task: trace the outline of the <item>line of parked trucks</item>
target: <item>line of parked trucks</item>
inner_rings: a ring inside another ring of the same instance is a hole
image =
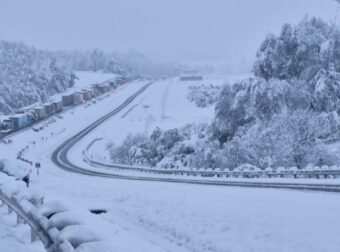
[[[82,104],[102,94],[106,93],[119,86],[127,82],[132,80],[132,78],[125,76],[121,76],[98,84],[93,84],[88,87],[72,93],[62,95],[61,100],[54,101],[50,101],[46,103],[42,104],[34,105],[18,110],[16,114],[7,116],[0,120],[0,139],[12,133],[30,126],[57,113],[62,112],[65,108],[70,107],[76,105]]]

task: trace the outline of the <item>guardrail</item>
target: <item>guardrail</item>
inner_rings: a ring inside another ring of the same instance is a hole
[[[340,184],[318,183],[313,183],[285,181],[277,181],[263,180],[261,181],[247,180],[202,179],[197,178],[193,179],[181,177],[153,176],[146,176],[126,173],[126,174],[109,173],[98,171],[87,170],[86,174],[97,176],[110,177],[118,179],[124,179],[145,181],[166,182],[179,183],[204,185],[225,186],[246,187],[261,188],[302,190],[311,191],[327,192],[340,193]],[[138,167],[129,167],[122,165],[103,164],[107,166],[105,167],[119,169],[139,171],[151,173],[183,175],[188,175],[207,177],[211,177],[216,176],[221,177],[226,173],[206,171],[187,171],[183,170],[174,172],[172,171],[161,170]],[[95,167],[105,168],[102,163],[94,162],[91,164]],[[237,172],[237,176],[242,173]]]
[[[7,197],[5,194],[0,191],[0,197],[1,205],[5,204],[8,208],[8,212],[11,213],[11,211],[15,212],[17,216],[17,224],[26,223],[30,226],[31,232],[31,241],[33,242],[38,236],[40,240],[41,240],[45,247],[45,248],[49,248],[52,246],[53,242],[49,234],[44,229],[39,222],[36,222],[33,216],[30,212],[25,212],[25,211],[14,198]]]
[[[84,157],[84,161],[95,167],[104,167],[111,168],[119,170],[123,170],[139,172],[148,173],[160,174],[167,175],[184,175],[189,176],[212,177],[241,178],[259,178],[264,177],[273,178],[277,177],[282,178],[286,177],[297,178],[340,178],[340,169],[336,170],[321,170],[317,171],[303,170],[296,170],[292,171],[288,170],[280,171],[231,171],[227,170],[221,171],[209,169],[205,170],[195,170],[173,169],[159,169],[150,167],[146,167],[134,166],[101,162],[90,159],[87,154],[88,149],[98,140],[93,140],[83,153]]]
[[[208,177],[247,178],[256,178],[267,177],[271,178],[278,177],[284,178],[285,177],[301,178],[299,177],[310,178],[336,178],[340,177],[340,170],[311,171],[300,170],[296,171],[271,172],[261,171],[252,172],[250,171],[233,171],[195,170],[169,169],[159,169],[144,167],[133,166],[117,164],[112,164],[95,161],[88,158],[86,158],[85,161],[96,167],[106,167],[121,170],[137,171],[138,172],[151,173],[169,175],[180,175],[195,176]]]
[[[225,169],[227,170],[214,169],[198,170],[190,169],[192,170],[184,169],[159,169],[151,167],[139,166],[128,165],[109,163],[100,162],[88,157],[88,152],[93,145],[98,142],[104,139],[102,138],[95,138],[90,142],[82,153],[84,157],[84,161],[95,167],[104,167],[111,168],[119,170],[123,170],[147,173],[161,174],[166,175],[184,175],[189,176],[212,177],[240,178],[259,178],[264,177],[273,178],[278,177],[282,178],[286,177],[299,178],[340,178],[340,167],[337,167],[337,169],[329,169],[312,170],[300,169],[291,170],[287,169],[283,170],[272,170],[268,171],[264,170],[248,171],[242,171],[236,170],[232,171]]]
[[[93,232],[86,227],[75,213],[70,212],[67,207],[60,203],[56,202],[45,203],[30,196],[28,192],[22,192],[19,185],[15,190],[3,188],[3,184],[0,184],[0,205],[4,205],[8,207],[9,214],[13,212],[17,215],[17,223],[23,223],[29,225],[31,232],[31,240],[32,242],[38,239],[42,242],[47,252],[63,252],[92,251],[98,251],[93,249],[94,247],[104,251],[110,251],[108,244],[103,241]],[[11,184],[7,184],[12,188],[13,184],[18,181],[13,180]]]

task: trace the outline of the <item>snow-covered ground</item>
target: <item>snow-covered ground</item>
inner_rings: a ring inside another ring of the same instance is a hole
[[[39,176],[32,172],[32,186],[34,190],[42,191],[48,200],[59,200],[77,213],[92,230],[116,247],[116,251],[145,251],[149,252],[168,251],[325,251],[338,251],[340,244],[338,237],[340,232],[340,195],[332,193],[317,193],[282,190],[210,186],[140,181],[130,181],[86,176],[70,173],[59,169],[50,161],[50,156],[54,149],[65,140],[101,116],[110,111],[121,103],[130,95],[141,87],[146,81],[135,81],[115,91],[110,95],[97,100],[95,104],[91,103],[80,106],[54,117],[55,121],[39,132],[28,130],[12,137],[13,143],[9,145],[0,143],[0,152],[3,157],[15,158],[17,152],[26,146],[30,146],[24,153],[25,157],[33,161],[42,163]],[[76,145],[70,152],[70,161],[83,165],[82,152],[89,142],[98,137],[106,137],[101,146],[97,146],[95,155],[102,156],[107,142],[114,141],[119,144],[128,133],[141,132],[150,133],[156,125],[165,128],[178,127],[193,121],[210,121],[213,115],[213,107],[198,109],[186,99],[186,84],[171,78],[171,80],[157,81],[152,85],[127,108],[100,126]],[[105,209],[108,213],[100,215],[90,215],[88,209]],[[3,243],[1,240],[0,247],[1,252]]]

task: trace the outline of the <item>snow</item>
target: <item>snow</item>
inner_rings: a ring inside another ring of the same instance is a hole
[[[68,226],[61,230],[59,237],[60,241],[64,241],[65,240],[69,241],[72,245],[72,246],[76,248],[77,247],[83,243],[90,242],[99,241],[99,239],[95,233],[95,232],[84,228],[82,225],[70,225],[72,226]]]
[[[74,225],[78,225],[82,223],[82,222],[78,216],[76,214],[68,212],[63,212],[53,215],[50,219],[51,227],[55,227],[59,230],[60,230],[67,226]]]
[[[39,208],[37,214],[40,215],[47,217],[56,213],[64,212],[68,210],[69,210],[64,204],[59,201],[45,201],[43,206]]]
[[[26,164],[16,159],[5,159],[1,160],[5,168],[5,171],[9,172],[16,177],[19,178],[23,177],[28,173],[29,169]],[[10,166],[10,170],[6,168]]]
[[[0,152],[4,158],[15,159],[17,152],[26,146],[30,147],[22,154],[29,160],[42,162],[39,177],[33,169],[31,176],[33,190],[44,192],[45,202],[57,200],[67,207],[69,211],[76,214],[81,223],[103,240],[102,246],[108,246],[118,251],[140,252],[179,251],[209,251],[214,252],[241,251],[338,251],[340,244],[338,237],[340,230],[340,195],[333,193],[320,193],[285,190],[211,186],[124,180],[94,177],[70,173],[57,168],[50,159],[50,155],[57,146],[93,121],[115,108],[130,95],[144,85],[147,81],[136,81],[96,100],[96,104],[90,103],[74,108],[54,117],[55,121],[40,131],[27,130],[11,137],[13,144],[0,144]],[[178,127],[193,121],[208,121],[212,119],[213,108],[198,108],[187,100],[187,85],[171,79],[156,82],[152,85],[128,107],[111,119],[105,122],[73,148],[70,153],[71,161],[84,166],[82,152],[94,138],[106,137],[94,145],[93,154],[104,159],[106,144],[113,140],[117,143],[121,142],[129,132],[151,132],[156,125],[165,128]],[[10,241],[11,232],[18,232],[6,229],[0,244],[0,251],[6,251],[2,240]],[[79,251],[95,251],[100,245],[90,242],[87,247],[83,246]],[[100,215],[91,214],[89,209],[104,209],[108,212]],[[338,180],[327,180],[327,183],[339,183]],[[69,217],[66,211],[63,219],[67,220]],[[0,221],[0,231],[5,226]],[[73,237],[74,230],[66,237]],[[284,181],[278,178],[269,181]]]
[[[95,251],[106,252],[112,252],[112,245],[111,247],[108,243],[100,242],[91,242],[89,243],[83,244],[78,247],[77,246],[76,252],[91,252]]]
[[[131,189],[125,186],[125,196],[118,199],[120,207],[116,207],[110,215],[113,220],[115,215],[123,213],[127,219],[131,219],[149,229],[167,234],[168,238],[172,239],[194,251],[336,251],[340,244],[336,236],[339,229],[340,221],[337,216],[340,208],[338,195],[320,195],[316,193],[306,193],[275,190],[253,189],[241,189],[177,185],[173,184],[158,184],[155,191],[153,185],[141,185],[138,193],[136,188],[133,196],[131,196]]]
[[[7,252],[39,252],[45,251],[43,246],[40,241],[35,241],[34,243],[30,243],[30,230],[28,226],[23,224],[16,224],[16,216],[14,213],[8,214],[8,209],[4,206],[0,206],[0,251]]]

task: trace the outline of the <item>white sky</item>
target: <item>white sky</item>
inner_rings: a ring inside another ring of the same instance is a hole
[[[205,60],[209,61],[239,59],[243,56],[249,59],[253,57],[259,45],[269,31],[277,33],[284,22],[297,23],[307,14],[311,16],[320,16],[327,21],[334,21],[339,4],[332,0],[0,0],[0,39],[13,40],[19,40],[41,48],[54,49],[84,49],[101,48],[105,50],[116,50],[121,51],[132,49],[142,52],[154,58],[176,60],[180,61]]]

